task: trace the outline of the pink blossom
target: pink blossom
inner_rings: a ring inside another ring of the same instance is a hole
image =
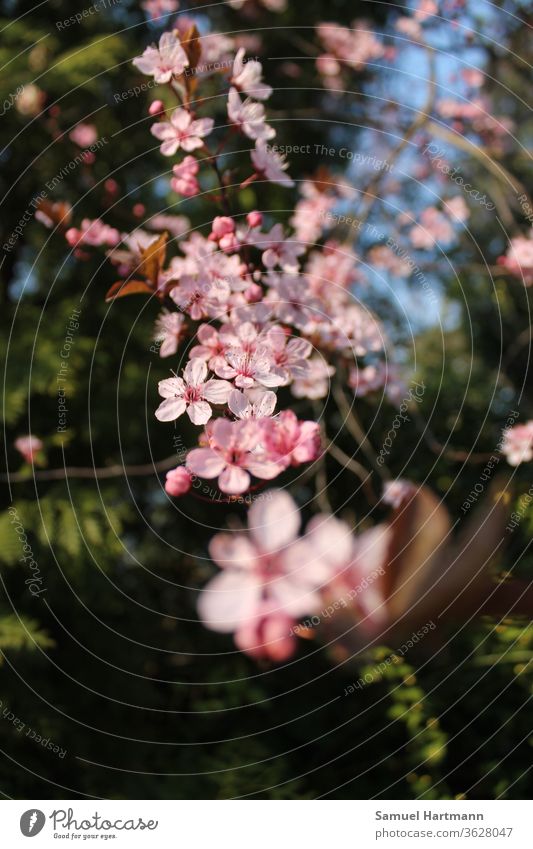
[[[247,214],[247,222],[252,230],[261,226],[263,221],[263,216],[261,212],[257,211],[253,211]]]
[[[146,226],[153,230],[160,232],[166,230],[174,236],[178,237],[190,230],[191,223],[189,218],[181,215],[159,214],[148,220]]]
[[[185,197],[191,197],[199,193],[200,187],[196,176],[199,170],[199,164],[193,156],[187,155],[182,162],[173,166],[173,172],[174,176],[171,180],[170,184],[172,189]]]
[[[295,235],[297,239],[305,243],[314,243],[319,239],[323,231],[327,226],[327,213],[335,205],[335,197],[319,191],[308,180],[299,188],[304,197],[297,202],[294,213],[290,221],[291,225],[295,230]]]
[[[292,410],[284,410],[276,418],[261,420],[261,427],[264,444],[268,456],[283,467],[295,466],[316,460],[320,454],[321,448],[320,428],[318,422],[308,421],[299,421]]]
[[[173,421],[186,412],[193,424],[203,425],[211,418],[212,412],[210,404],[225,404],[232,388],[230,384],[225,381],[214,379],[206,380],[208,371],[206,364],[202,360],[196,359],[189,362],[183,372],[183,378],[175,377],[160,381],[158,387],[160,395],[165,399],[156,410],[155,416],[160,422]]]
[[[307,369],[305,373],[295,378],[292,384],[291,389],[293,396],[297,398],[308,398],[312,400],[323,398],[328,394],[330,382],[329,378],[335,374],[335,368],[327,363],[323,357],[319,355],[310,359],[307,364]]]
[[[450,216],[452,220],[462,222],[466,221],[470,215],[469,209],[463,197],[458,195],[444,202],[444,211]]]
[[[70,132],[69,137],[75,144],[82,148],[90,147],[98,138],[97,128],[92,124],[88,124],[80,123]]]
[[[287,385],[295,378],[304,376],[308,373],[309,367],[307,361],[312,352],[312,346],[309,341],[298,337],[289,338],[281,326],[277,325],[267,332],[264,338],[270,350],[276,373],[282,377],[283,381],[280,385]]]
[[[369,394],[384,388],[390,402],[396,404],[403,393],[407,391],[404,381],[400,377],[397,366],[380,361],[375,364],[370,364],[363,368],[354,367],[349,374],[348,384],[354,391],[355,397],[364,397]]]
[[[192,483],[192,478],[188,470],[183,466],[178,466],[178,467],[170,471],[166,475],[165,490],[167,494],[173,497],[178,497],[184,495],[190,490]]]
[[[260,432],[256,421],[252,420],[231,422],[226,419],[220,418],[212,422],[206,429],[206,435],[208,447],[195,449],[189,452],[187,459],[187,467],[192,473],[208,479],[218,477],[218,484],[222,492],[238,496],[250,488],[250,473],[261,479],[273,479],[283,470],[283,466],[271,459],[258,449]]]
[[[296,544],[300,521],[299,511],[289,494],[275,489],[253,503],[248,514],[249,533],[218,533],[211,541],[209,548],[212,558],[223,570],[209,582],[200,595],[198,607],[201,619],[210,629],[224,633],[237,631],[239,643],[245,650],[257,651],[257,637],[262,636],[265,644],[270,645],[264,619],[271,623],[276,641],[280,638],[280,622],[272,617],[282,615],[288,618],[300,617],[320,609],[321,601],[317,590],[330,576],[330,571],[314,555],[302,561]],[[282,638],[281,644],[283,656],[288,649]]]
[[[81,225],[81,229],[71,228],[64,234],[71,248],[81,244],[95,246],[99,246],[106,245],[114,247],[122,240],[119,231],[109,226],[99,219],[84,219]]]
[[[208,317],[214,318],[222,315],[225,311],[230,292],[229,282],[222,280],[213,280],[205,274],[200,276],[185,275],[181,277],[179,284],[171,289],[170,296],[181,309],[190,315],[191,319],[198,320]]]
[[[265,109],[263,105],[249,99],[242,101],[238,91],[232,87],[229,92],[227,109],[229,118],[232,123],[239,127],[246,136],[253,140],[260,140],[264,141],[270,139],[275,136],[275,130],[265,123]]]
[[[517,466],[522,463],[531,461],[533,458],[533,420],[520,425],[506,429],[501,449],[506,458],[508,463],[512,466]]]
[[[30,464],[33,463],[38,453],[43,449],[43,441],[37,437],[32,435],[21,436],[16,439],[14,443],[14,446],[18,452],[22,455],[26,462]]]
[[[226,236],[231,236],[235,231],[235,221],[227,215],[216,215],[211,226],[211,230],[209,237],[213,242],[218,242]]]
[[[415,248],[428,249],[433,248],[438,243],[442,243],[446,244],[452,241],[454,235],[454,231],[449,219],[433,207],[429,207],[423,211],[420,217],[420,224],[411,229],[409,235],[411,242]]]
[[[173,111],[169,122],[160,122],[152,125],[151,132],[161,143],[161,153],[166,156],[173,156],[179,148],[189,152],[204,145],[203,138],[211,132],[214,122],[212,118],[205,118],[193,120],[190,112],[182,108],[178,108]]]
[[[234,336],[231,328],[227,326],[223,326],[219,331],[209,324],[201,324],[197,330],[196,337],[200,344],[193,347],[190,351],[190,359],[199,358],[207,362],[210,369],[216,372],[217,368],[225,365],[225,354],[228,347],[234,344]]]
[[[246,62],[244,60],[245,52],[245,48],[240,48],[235,57],[232,76],[230,81],[233,86],[240,91],[258,100],[266,100],[272,93],[271,87],[262,82],[262,67],[260,62],[256,60],[250,59]]]
[[[154,21],[165,15],[169,15],[178,10],[179,6],[179,0],[145,0],[141,5],[144,10],[150,17]]]
[[[286,163],[284,157],[268,147],[263,140],[256,140],[255,150],[251,150],[251,156],[252,162],[259,176],[269,181],[283,186],[290,187],[294,185],[293,181],[285,172],[288,167],[288,163]]]
[[[298,259],[305,251],[305,247],[298,242],[293,240],[289,240],[285,237],[283,225],[279,224],[275,224],[269,233],[265,233],[257,234],[253,240],[253,244],[257,247],[263,250],[262,261],[266,268],[270,270],[278,266],[284,271],[288,273],[296,273],[300,268]]]
[[[184,316],[176,312],[172,313],[165,311],[161,313],[156,322],[154,340],[160,343],[159,350],[160,357],[164,358],[175,354],[180,343],[186,335],[186,326]]]
[[[322,23],[318,25],[317,32],[328,53],[336,57],[355,70],[362,70],[371,60],[383,56],[384,52],[383,44],[377,39],[374,32],[369,29],[369,25],[363,20],[352,21],[351,29],[332,23]]]
[[[268,346],[260,346],[251,352],[247,351],[241,346],[228,348],[225,354],[225,362],[217,367],[216,374],[226,380],[234,380],[237,387],[245,389],[260,385],[270,387],[276,387],[282,385],[284,378],[275,372]]]
[[[133,64],[144,74],[153,76],[156,83],[167,83],[175,76],[180,76],[189,64],[186,52],[181,45],[179,39],[171,32],[164,32],[160,39],[158,47],[150,46],[146,48],[142,56],[134,58]]]
[[[527,287],[533,284],[533,227],[528,236],[518,236],[512,239],[506,255],[498,259],[499,264],[503,266],[512,274],[522,279]]]

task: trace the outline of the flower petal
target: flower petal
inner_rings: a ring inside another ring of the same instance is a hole
[[[183,377],[188,386],[198,386],[204,383],[206,378],[208,369],[206,364],[202,359],[194,358],[189,361],[186,366],[183,373]]]
[[[249,569],[253,568],[257,561],[257,552],[255,548],[248,538],[244,533],[219,533],[212,538],[209,544],[209,552],[211,557],[221,568],[234,569]]]
[[[301,522],[300,513],[295,503],[289,494],[282,490],[268,490],[261,499],[257,499],[249,510],[248,521],[251,535],[260,550],[265,553],[277,551],[296,538]]]
[[[186,408],[186,402],[181,398],[168,398],[162,402],[155,412],[155,415],[158,420],[163,422],[172,421],[176,419],[184,413]]]
[[[202,394],[205,399],[211,403],[218,404],[223,404],[227,403],[229,394],[231,393],[233,389],[232,384],[227,381],[222,380],[210,379],[204,385]]]
[[[198,449],[193,449],[187,456],[186,464],[188,469],[195,474],[208,479],[216,477],[222,472],[225,466],[225,459],[210,448],[200,448]]]
[[[187,413],[191,422],[196,425],[203,425],[207,423],[211,417],[212,413],[210,405],[205,401],[197,401],[190,404],[187,409]]]
[[[238,495],[246,491],[250,485],[250,476],[245,470],[237,466],[232,465],[228,465],[221,474],[218,481],[221,491],[230,494]]]
[[[254,615],[261,596],[261,586],[255,576],[239,570],[226,570],[211,580],[201,593],[198,603],[198,610],[201,620],[211,629],[219,632],[226,633],[232,632]]]

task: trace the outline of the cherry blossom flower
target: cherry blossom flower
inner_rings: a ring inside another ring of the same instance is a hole
[[[409,235],[410,240],[415,248],[427,249],[431,249],[438,243],[448,244],[454,237],[454,231],[449,219],[433,207],[429,207],[423,211],[420,217],[420,223],[411,229]]]
[[[160,39],[158,47],[151,46],[147,47],[142,55],[133,59],[133,64],[144,74],[153,76],[155,82],[161,84],[169,82],[173,76],[180,76],[189,64],[188,57],[179,40],[172,32],[164,32]]]
[[[178,467],[170,471],[166,475],[165,490],[167,494],[173,497],[178,497],[184,495],[190,490],[192,483],[192,478],[190,472],[183,466],[178,466]]]
[[[214,122],[212,118],[205,118],[193,120],[190,112],[182,108],[178,108],[173,111],[169,122],[160,122],[152,125],[151,132],[161,143],[161,153],[166,156],[173,156],[179,148],[189,152],[204,145],[203,138],[211,132]]]
[[[196,176],[199,170],[199,164],[193,156],[187,155],[182,162],[173,166],[173,172],[174,176],[171,180],[170,184],[172,189],[185,197],[191,197],[199,193],[200,187]]]
[[[212,379],[206,380],[208,371],[207,366],[203,361],[197,359],[189,362],[183,372],[183,378],[175,377],[160,381],[158,387],[160,395],[165,399],[156,410],[155,416],[160,422],[173,421],[186,412],[193,424],[201,425],[206,424],[211,417],[212,411],[210,404],[225,404],[232,387],[230,383],[222,380]]]
[[[273,479],[283,470],[283,466],[271,459],[259,449],[258,438],[260,434],[257,422],[251,419],[244,421],[230,421],[220,418],[212,422],[206,429],[206,440],[209,447],[194,449],[187,455],[187,467],[194,474],[207,479],[218,478],[218,484],[222,492],[238,496],[250,488],[250,473],[261,479]]]
[[[43,443],[41,439],[32,435],[27,436],[21,436],[16,439],[14,443],[14,447],[22,456],[26,462],[30,464],[34,462],[38,453],[43,449]]]
[[[148,220],[146,226],[153,230],[160,232],[167,229],[174,237],[178,237],[190,230],[191,224],[190,219],[185,216],[179,215],[159,214]]]
[[[200,276],[185,275],[181,277],[179,284],[171,289],[170,296],[183,311],[189,314],[192,319],[197,320],[208,317],[213,318],[224,314],[230,291],[229,282],[222,280],[213,280],[205,274]]]
[[[349,373],[348,384],[354,391],[355,397],[363,397],[384,388],[391,403],[396,404],[407,391],[405,383],[401,378],[397,367],[393,364],[380,361],[374,364],[370,364],[363,368],[354,367]]]
[[[84,219],[81,224],[81,229],[71,228],[65,233],[65,237],[72,248],[81,244],[95,246],[101,246],[106,245],[114,247],[122,240],[119,231],[107,225],[100,219]]]
[[[321,448],[320,428],[318,422],[308,421],[299,421],[292,410],[284,410],[276,418],[261,420],[261,427],[265,448],[269,457],[286,469],[290,465],[295,466],[316,460],[320,454]]]
[[[265,109],[263,105],[248,98],[243,102],[237,90],[233,87],[229,90],[227,109],[229,118],[232,123],[239,127],[246,136],[253,140],[260,140],[265,141],[274,137],[276,133],[274,129],[265,123]]]
[[[533,458],[533,421],[529,421],[524,424],[506,429],[501,449],[506,458],[508,463],[512,466],[517,466],[522,463],[531,461]]]
[[[296,273],[300,267],[298,259],[305,251],[305,247],[297,241],[286,239],[283,226],[280,224],[275,224],[272,228],[269,233],[258,233],[251,241],[257,247],[263,250],[262,257],[262,261],[266,268],[270,270],[278,266],[287,273]]]
[[[512,274],[522,279],[527,287],[533,284],[533,227],[528,236],[518,236],[512,239],[506,255],[498,259],[499,264],[503,266]]]
[[[235,389],[229,394],[228,401],[228,407],[233,414],[239,419],[260,419],[269,417],[273,414],[276,404],[277,398],[274,392],[267,390],[249,390],[245,393]]]
[[[265,100],[269,98],[272,93],[272,88],[262,81],[262,67],[260,62],[250,58],[246,63],[244,60],[245,52],[245,48],[240,48],[235,57],[232,75],[230,82],[238,90],[258,100]]]
[[[258,175],[263,178],[269,181],[286,187],[290,187],[294,186],[294,182],[285,172],[288,167],[288,163],[286,163],[284,157],[275,151],[268,147],[264,140],[260,139],[256,141],[255,150],[251,150],[251,159]]]
[[[264,338],[270,350],[276,373],[282,377],[283,381],[280,385],[287,385],[295,378],[304,376],[309,372],[308,359],[312,352],[312,346],[309,341],[298,337],[289,338],[281,326],[277,325],[265,334]]]
[[[383,56],[384,52],[383,44],[379,41],[364,20],[354,20],[350,29],[334,23],[320,23],[317,28],[317,33],[328,53],[340,59],[347,65],[356,70],[361,70],[372,60]]]
[[[163,358],[174,355],[186,334],[186,325],[184,316],[176,312],[172,313],[163,310],[156,322],[154,340],[159,343],[159,355]]]
[[[200,344],[193,347],[190,351],[189,355],[191,359],[195,358],[199,358],[207,362],[210,369],[216,372],[217,367],[225,365],[225,354],[228,348],[234,344],[235,337],[232,328],[226,324],[219,330],[209,324],[201,324],[197,330],[196,337]]]
[[[335,368],[327,363],[323,356],[318,355],[307,361],[307,369],[305,373],[295,378],[291,386],[291,391],[294,397],[299,398],[307,398],[313,400],[319,399],[324,397],[328,394],[329,388],[329,378],[335,374]]]
[[[79,123],[69,134],[69,138],[82,149],[94,144],[98,137],[98,133],[96,127],[92,124]]]
[[[444,210],[454,221],[464,222],[470,217],[470,211],[463,197],[458,195],[445,201],[444,206]]]
[[[217,367],[216,374],[226,380],[234,380],[236,386],[242,389],[251,388],[260,385],[273,388],[282,385],[284,378],[274,371],[274,367],[268,346],[260,346],[250,353],[241,346],[229,348],[225,354],[225,362]]]
[[[330,576],[330,570],[313,553],[307,562],[301,560],[299,547],[295,547],[301,520],[299,512],[292,498],[284,491],[274,490],[254,502],[248,513],[248,533],[217,534],[210,542],[209,551],[213,559],[223,570],[209,582],[200,595],[198,608],[201,619],[210,629],[224,633],[235,631],[240,634],[238,643],[246,650],[257,645],[250,637],[258,628],[258,620],[270,620],[272,616],[282,614],[293,619],[320,609],[321,601],[318,589]],[[275,638],[279,638],[279,624],[274,618],[273,627]],[[263,640],[269,637],[262,629]]]
[[[170,15],[179,9],[179,0],[145,0],[141,5],[143,9],[153,21],[157,20],[165,15]]]

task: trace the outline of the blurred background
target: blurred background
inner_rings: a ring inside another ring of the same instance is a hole
[[[0,791],[12,798],[425,798],[523,798],[527,793],[531,755],[532,630],[526,620],[476,621],[433,650],[424,647],[394,661],[355,695],[343,696],[349,684],[394,652],[395,646],[379,646],[353,664],[338,661],[316,641],[303,641],[297,658],[284,666],[260,666],[234,649],[232,639],[211,633],[196,620],[196,594],[215,571],[205,546],[214,529],[245,515],[245,508],[201,498],[170,501],[152,464],[182,451],[193,433],[156,422],[157,382],[169,373],[152,340],[157,307],[151,300],[103,301],[117,274],[103,256],[81,261],[72,254],[63,236],[34,218],[37,199],[71,203],[73,221],[101,217],[124,233],[162,213],[188,217],[192,228],[210,232],[205,203],[180,199],[167,188],[171,165],[150,135],[149,105],[160,92],[130,64],[175,18],[151,19],[149,9],[128,0],[99,2],[81,23],[57,26],[90,6],[79,0],[35,4],[5,0],[1,3],[1,281],[5,460],[0,521]],[[494,453],[510,410],[520,411],[520,421],[531,418],[530,291],[499,262],[511,239],[528,229],[519,197],[531,186],[531,11],[528,3],[444,0],[425,31],[427,50],[395,26],[406,9],[390,3],[311,0],[302,5],[247,0],[243,3],[181,3],[178,15],[192,15],[202,34],[218,31],[260,59],[274,93],[268,107],[281,145],[311,145],[311,153],[289,156],[291,176],[299,183],[323,168],[355,188],[368,187],[373,174],[361,157],[387,158],[403,137],[408,139],[366,219],[388,236],[406,210],[413,220],[441,192],[441,179],[420,151],[433,143],[494,208],[468,200],[469,219],[456,226],[446,250],[414,252],[434,296],[429,302],[415,279],[377,268],[371,259],[376,234],[353,235],[365,274],[365,302],[377,311],[393,341],[396,363],[427,386],[420,420],[399,431],[389,462],[391,473],[429,484],[445,501],[454,518],[479,478],[484,458]],[[315,62],[322,51],[314,28],[323,20],[348,24],[361,17],[387,48],[350,77],[327,88]],[[497,568],[528,579],[532,574],[533,506],[523,497],[531,483],[527,465],[518,468],[511,510],[520,508],[522,517]],[[379,506],[371,514],[351,475],[328,458],[325,473],[333,478],[328,497],[351,520],[364,514],[370,526],[381,517]],[[289,221],[296,195],[265,183],[242,191],[242,209],[269,209],[274,220]],[[385,439],[396,410],[389,400],[362,399],[358,414],[377,445]],[[480,74],[486,123],[452,113],[445,133],[446,101],[471,102],[473,73]],[[14,441],[31,432],[44,442],[34,470],[17,452]],[[88,144],[72,132],[81,123],[96,127],[94,154],[79,157]],[[359,160],[317,155],[314,144],[361,153]],[[432,122],[413,127],[413,120],[428,106]],[[59,420],[58,386],[64,387],[67,411]],[[350,434],[338,434],[339,447],[352,454]],[[312,497],[311,483],[299,482],[301,502]],[[335,431],[339,414],[326,404],[325,415]],[[21,533],[30,561],[21,562]],[[37,581],[38,595],[28,589],[30,577]],[[23,530],[15,533],[12,507]],[[98,478],[82,470],[106,469]],[[351,199],[339,211],[350,215]]]

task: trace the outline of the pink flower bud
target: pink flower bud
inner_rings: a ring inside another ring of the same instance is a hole
[[[212,227],[212,235],[214,239],[218,240],[227,235],[232,234],[235,230],[235,223],[230,217],[224,216],[218,216],[213,220]]]
[[[192,483],[191,473],[183,466],[178,466],[178,467],[168,472],[166,476],[165,489],[168,495],[175,497],[181,496],[185,494],[190,490]]]
[[[145,214],[146,208],[143,203],[138,203],[134,205],[133,210],[132,210],[134,215],[138,218],[140,218]]]
[[[261,212],[257,211],[253,211],[247,214],[247,220],[248,223],[251,228],[256,228],[261,226],[263,221],[263,216]]]
[[[148,113],[152,116],[158,115],[165,111],[164,103],[160,100],[156,100],[151,103],[149,108]]]

